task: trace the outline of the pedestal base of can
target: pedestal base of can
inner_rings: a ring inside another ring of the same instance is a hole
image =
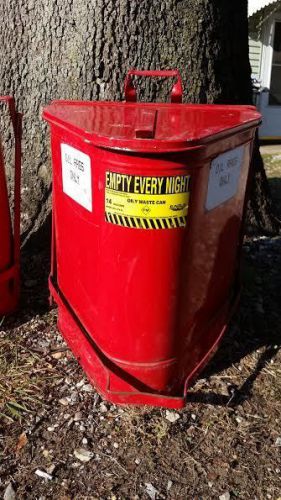
[[[182,395],[167,395],[156,392],[151,392],[143,383],[143,390],[137,390],[134,386],[134,377],[126,373],[105,355],[93,341],[73,312],[51,276],[49,282],[50,292],[58,307],[58,328],[81,366],[92,384],[103,398],[115,404],[132,405],[145,405],[169,408],[172,409],[180,409],[185,406],[188,389],[191,383],[195,378],[200,373],[217,350],[219,343],[227,328],[230,317],[236,308],[238,301],[238,295],[233,303],[232,307],[220,312],[219,318],[212,324],[212,328],[216,329],[215,341],[192,371],[186,374],[185,384],[182,391]],[[112,380],[116,380],[118,377],[120,390],[116,391],[112,389]],[[140,386],[139,381],[136,381],[138,386]]]

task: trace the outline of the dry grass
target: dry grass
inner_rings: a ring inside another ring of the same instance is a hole
[[[15,419],[22,418],[26,413],[33,412],[44,405],[44,397],[43,388],[48,378],[54,376],[52,372],[52,366],[47,363],[45,358],[20,344],[20,339],[15,337],[10,333],[0,332],[0,416],[12,421]]]

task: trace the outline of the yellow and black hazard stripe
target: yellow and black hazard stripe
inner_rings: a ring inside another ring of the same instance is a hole
[[[186,226],[187,217],[181,216],[183,217],[161,218],[141,218],[137,217],[120,215],[107,212],[106,211],[105,216],[107,222],[117,225],[130,228],[145,229],[166,229],[181,228]]]

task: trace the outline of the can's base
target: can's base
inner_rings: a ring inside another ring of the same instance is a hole
[[[51,294],[58,306],[58,328],[92,384],[103,398],[115,404],[131,405],[147,405],[175,409],[179,409],[185,406],[188,388],[195,377],[199,374],[216,351],[220,341],[226,330],[228,321],[222,323],[221,319],[211,326],[217,330],[214,343],[211,347],[205,354],[192,372],[187,374],[182,395],[178,396],[160,394],[157,392],[148,392],[137,390],[131,383],[126,380],[126,374],[120,376],[120,371],[117,366],[115,371],[111,361],[101,352],[97,346],[93,346],[93,342],[83,327],[50,277],[49,284]],[[111,389],[112,381],[117,379],[115,378],[119,378],[119,386],[125,389],[116,391]],[[230,312],[228,310],[227,320],[229,320],[237,305],[238,301],[238,296]],[[223,316],[225,321],[226,314],[219,316]]]

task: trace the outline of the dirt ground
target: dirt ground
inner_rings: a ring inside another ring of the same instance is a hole
[[[264,499],[281,500],[281,356],[280,352],[281,312],[281,238],[261,238],[245,242],[243,262],[243,291],[240,307],[217,353],[211,363],[193,386],[184,410],[170,413],[163,409],[119,407],[103,402],[87,381],[81,369],[67,348],[56,328],[56,309],[49,310],[46,283],[49,266],[48,256],[44,250],[24,253],[23,300],[21,312],[1,322],[0,328],[0,494],[7,500],[14,499],[135,499]],[[281,177],[281,169],[274,172],[273,179]]]

